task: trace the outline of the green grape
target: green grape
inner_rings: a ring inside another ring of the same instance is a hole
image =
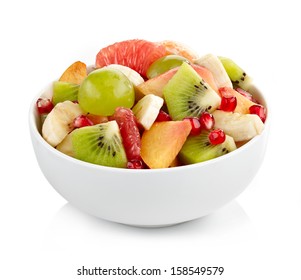
[[[169,70],[182,65],[183,62],[185,62],[189,63],[187,59],[181,56],[177,55],[169,55],[162,57],[152,63],[148,69],[146,74],[148,79],[154,78],[155,77]]]
[[[78,100],[79,104],[83,110],[92,114],[104,116],[108,116],[112,115],[117,107],[123,107],[130,108],[133,106],[135,99],[135,94],[133,86],[129,79],[119,70],[106,68],[102,68],[94,71],[89,74],[82,83],[79,89],[78,96]]]

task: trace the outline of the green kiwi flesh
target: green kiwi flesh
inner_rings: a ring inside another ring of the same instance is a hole
[[[117,167],[121,168],[125,168],[127,164],[127,159],[123,145],[118,125],[116,121],[111,121],[93,126],[87,126],[82,128],[76,129],[72,132],[72,144],[75,158],[88,162],[104,166]]]
[[[57,81],[56,80],[53,84],[53,94],[52,101],[55,106],[56,104],[67,100],[72,101],[76,101],[78,98],[78,93],[79,85],[67,82]]]
[[[239,87],[245,90],[249,89],[252,83],[252,79],[247,75],[245,71],[232,60],[228,58],[219,56],[218,58],[219,58],[223,65],[228,75],[234,86],[235,87]]]
[[[209,141],[208,137],[209,133],[208,131],[202,131],[201,135],[195,136],[189,136],[183,146],[179,153],[179,158],[182,163],[187,164],[192,164],[202,162],[219,157],[232,151],[236,149],[236,145],[232,137],[226,135],[226,140],[221,144],[216,145],[212,145]]]
[[[220,105],[221,99],[219,95],[208,85],[190,65],[184,62],[179,68],[175,75],[171,78],[163,89],[163,95],[170,115],[173,120],[181,120],[186,117],[197,117],[201,115],[204,111],[213,112]]]

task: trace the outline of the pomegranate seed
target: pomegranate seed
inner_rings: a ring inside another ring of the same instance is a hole
[[[190,122],[192,129],[191,127],[190,135],[195,136],[200,134],[202,129],[201,124],[199,119],[195,117],[187,117],[182,120],[188,121]]]
[[[206,130],[211,130],[213,127],[215,123],[215,121],[213,115],[207,112],[203,112],[199,119],[200,120],[201,128],[205,129]]]
[[[224,142],[226,138],[226,136],[223,130],[221,129],[217,129],[215,130],[214,130],[210,132],[208,137],[210,142],[212,145],[216,145],[220,144]]]
[[[259,105],[252,105],[249,109],[250,114],[255,114],[259,116],[263,123],[265,122],[266,118],[266,110],[264,106],[257,104]]]
[[[156,122],[170,121],[172,120],[169,114],[168,115],[165,111],[161,110],[160,111],[155,121]]]
[[[77,117],[73,120],[73,127],[75,128],[79,128],[87,126],[92,126],[93,124],[93,122],[86,116],[82,115]]]
[[[257,103],[259,102],[255,99],[254,98],[251,93],[248,92],[240,88],[236,88],[235,90],[245,97],[251,101],[255,103]]]
[[[129,161],[127,164],[127,168],[130,169],[143,169],[144,167],[143,162],[140,160],[132,159],[134,160]]]
[[[53,108],[54,107],[53,104],[50,99],[43,98],[39,98],[36,103],[38,112],[40,114],[46,114],[50,113],[50,112]]]
[[[237,100],[235,96],[228,96],[230,97],[223,96],[221,100],[221,102],[220,109],[227,112],[233,112],[235,109],[237,105]]]

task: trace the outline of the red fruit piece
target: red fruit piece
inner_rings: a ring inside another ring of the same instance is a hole
[[[202,129],[202,128],[199,118],[195,117],[187,117],[182,120],[184,120],[190,122],[191,126],[191,128],[190,135],[195,136],[200,134]]]
[[[136,159],[129,161],[127,164],[127,168],[130,169],[143,169],[144,167],[143,162],[141,160],[137,160]]]
[[[165,111],[161,110],[160,110],[158,115],[155,121],[156,122],[170,121],[172,120],[169,114],[168,115]]]
[[[233,112],[235,109],[237,105],[237,100],[235,96],[223,96],[221,100],[221,102],[220,109],[227,112]]]
[[[208,112],[203,112],[199,119],[200,120],[201,128],[202,128],[206,130],[211,130],[213,127],[215,123],[215,121],[213,115]]]
[[[84,115],[81,115],[77,117],[73,120],[73,127],[75,128],[79,128],[87,126],[92,126],[94,124],[88,117]]]
[[[139,130],[137,124],[136,118],[131,110],[127,108],[121,107],[115,108],[115,112],[113,116],[113,120],[114,118],[118,124],[123,142],[123,146],[124,146],[128,161],[137,160],[141,160],[140,152],[141,148],[141,142]]]
[[[208,137],[210,142],[212,145],[216,145],[220,144],[224,142],[226,138],[226,136],[223,130],[221,129],[217,129],[215,130],[214,130],[210,132]]]
[[[37,108],[38,112],[40,115],[45,114],[51,113],[50,112],[53,108],[54,107],[53,104],[50,99],[43,98],[39,98],[36,103]]]
[[[249,108],[250,114],[255,114],[259,116],[263,123],[265,122],[266,118],[266,110],[264,106],[257,104],[259,105],[254,105]]]
[[[120,64],[131,68],[139,73],[144,77],[146,77],[146,72],[150,65],[156,60],[168,54],[167,53],[166,49],[162,44],[151,42],[144,40],[135,39],[115,43],[104,48],[99,51],[96,57],[96,67],[98,68],[112,64]]]

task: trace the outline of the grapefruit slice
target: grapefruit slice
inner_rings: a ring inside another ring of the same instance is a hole
[[[120,64],[129,67],[137,72],[144,77],[146,77],[146,72],[149,66],[156,60],[168,54],[167,53],[166,48],[161,44],[139,39],[132,39],[134,40],[129,40],[118,42],[101,49],[98,53],[96,57],[96,68],[98,68],[112,64]]]
[[[136,117],[134,116],[133,112],[129,109],[128,108],[118,107],[115,111],[113,118],[118,124],[120,131],[121,136],[123,141],[123,145],[127,156],[128,161],[135,160],[141,160],[140,154],[141,144],[139,129],[137,125]]]

